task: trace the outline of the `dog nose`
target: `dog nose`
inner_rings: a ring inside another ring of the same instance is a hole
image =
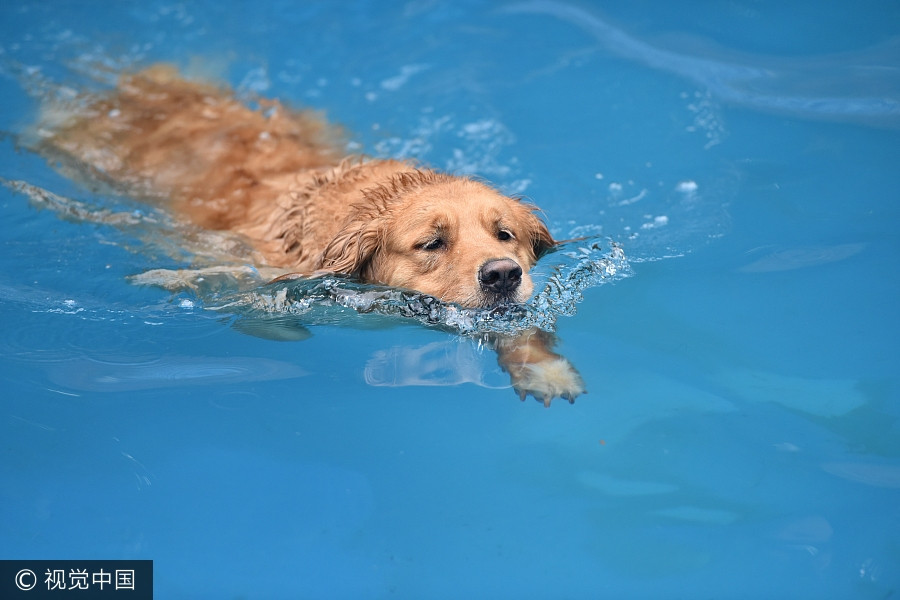
[[[495,259],[487,262],[480,267],[478,275],[480,284],[483,290],[487,292],[502,294],[508,294],[517,289],[521,282],[523,272],[520,266],[514,261],[510,259]]]

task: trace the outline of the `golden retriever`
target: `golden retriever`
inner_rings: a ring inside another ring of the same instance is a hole
[[[76,108],[44,110],[40,148],[48,154],[64,154],[103,179],[143,200],[168,203],[176,214],[204,228],[231,231],[246,237],[256,251],[255,262],[284,270],[287,277],[339,273],[367,282],[414,290],[467,307],[486,307],[526,301],[534,291],[529,271],[542,254],[557,244],[533,208],[477,180],[438,172],[405,161],[342,157],[340,131],[312,113],[288,109],[276,101],[260,100],[255,108],[240,102],[226,90],[207,83],[186,80],[169,66],[156,66],[122,78],[115,92],[83,98]],[[551,337],[535,330],[516,337],[495,339],[501,362],[521,396],[531,393],[548,404],[554,395],[572,399],[583,391],[581,380],[568,361],[550,351]]]

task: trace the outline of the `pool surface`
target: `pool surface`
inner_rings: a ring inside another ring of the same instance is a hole
[[[156,598],[890,598],[900,594],[900,10],[892,1],[836,3],[770,1],[504,2],[43,2],[24,0],[0,6],[0,480],[0,559],[153,559]],[[163,289],[151,275],[201,266],[204,239],[132,201],[67,178],[28,148],[28,128],[47,94],[108,87],[117,71],[163,61],[229,83],[242,94],[260,94],[315,108],[351,131],[351,151],[415,159],[452,172],[477,175],[537,203],[557,239],[580,238],[538,263],[538,294],[518,317],[556,331],[559,352],[579,368],[589,392],[572,403],[520,402],[477,332],[497,323],[444,305],[439,316],[406,310],[409,298],[370,301],[374,291],[347,281],[292,287],[280,296],[250,269],[203,275],[176,289]]]

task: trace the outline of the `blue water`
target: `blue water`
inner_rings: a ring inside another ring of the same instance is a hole
[[[900,276],[900,11],[892,1],[841,3],[752,1],[524,2],[22,2],[0,6],[0,267],[0,558],[154,559],[157,598],[889,598],[900,593]],[[136,284],[135,275],[196,265],[187,237],[149,209],[70,181],[29,150],[23,136],[42,98],[60,87],[102,89],[115,70],[167,60],[251,91],[318,108],[353,133],[354,148],[375,155],[413,157],[443,169],[482,176],[539,204],[557,238],[589,236],[603,251],[571,245],[537,265],[547,304],[533,303],[559,335],[558,350],[580,369],[589,392],[573,404],[520,403],[491,354],[462,328],[396,315],[389,302],[361,315],[333,296],[299,306],[246,300],[273,297],[271,290],[224,277],[197,291]],[[289,322],[297,340],[278,341],[241,333],[253,319]],[[587,277],[579,265],[606,265],[613,240],[625,254],[612,271]],[[555,280],[581,287],[571,294],[550,289]]]

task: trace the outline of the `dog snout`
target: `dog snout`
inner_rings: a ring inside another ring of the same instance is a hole
[[[521,283],[523,271],[519,265],[514,261],[510,259],[495,259],[487,262],[480,267],[478,275],[480,284],[484,291],[497,294],[508,295],[517,289]]]

